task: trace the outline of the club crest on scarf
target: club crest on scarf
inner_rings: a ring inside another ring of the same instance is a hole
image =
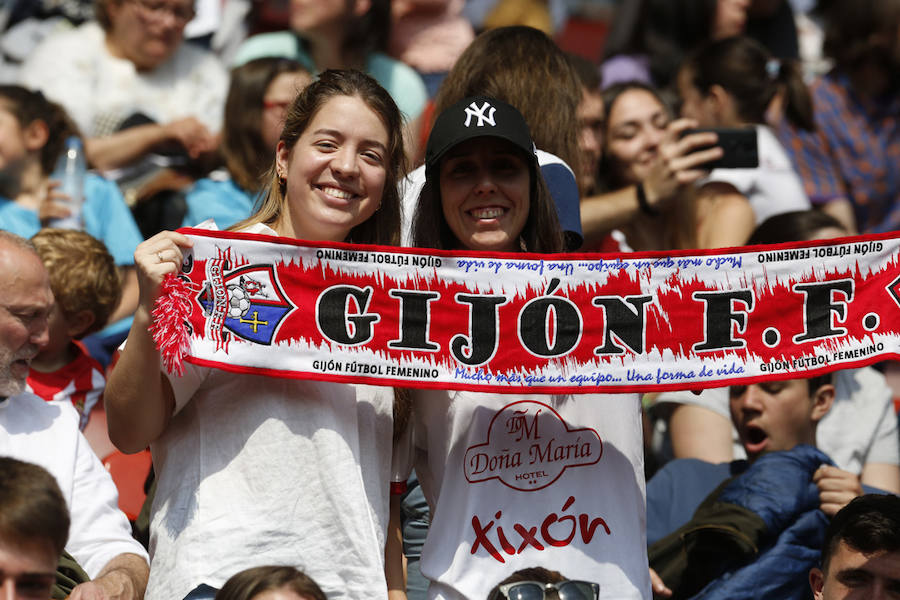
[[[295,308],[287,299],[279,283],[272,264],[256,264],[233,267],[226,255],[206,262],[207,280],[196,298],[207,318],[207,328],[220,346],[227,347],[228,331],[243,339],[257,344],[270,345],[285,317]]]

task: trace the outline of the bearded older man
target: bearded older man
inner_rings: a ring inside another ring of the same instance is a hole
[[[117,507],[117,493],[114,483],[78,429],[78,415],[68,401],[48,403],[24,389],[30,362],[48,339],[48,318],[54,302],[47,273],[37,253],[28,241],[13,234],[0,231],[0,271],[3,275],[3,284],[0,288],[0,456],[8,456],[42,466],[54,476],[71,512],[71,528],[66,548],[93,580],[76,586],[69,597],[73,600],[137,600],[142,598],[149,574],[148,557],[142,546],[131,537],[131,528],[125,516]]]

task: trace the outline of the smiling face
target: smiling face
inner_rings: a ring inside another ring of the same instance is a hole
[[[113,55],[130,60],[141,71],[151,71],[170,58],[177,50],[183,39],[184,27],[194,16],[194,0],[122,0],[118,2],[109,2],[108,7],[110,26],[106,38],[107,46]]]
[[[748,456],[753,459],[765,452],[789,450],[799,444],[815,445],[815,434],[817,423],[829,411],[834,395],[834,386],[822,385],[811,397],[807,380],[795,379],[740,386],[731,386],[730,391],[730,408],[733,422]]]
[[[440,165],[439,183],[443,216],[462,248],[487,251],[519,251],[519,236],[526,225],[530,209],[530,170],[527,160],[513,143],[497,138],[486,137],[471,139],[461,143],[447,152]]]
[[[352,229],[372,216],[380,205],[387,173],[389,136],[382,119],[358,96],[335,96],[323,104],[290,150],[281,140],[276,149],[276,165],[279,173],[286,177],[286,202],[290,228],[283,219],[274,226],[280,234],[309,240],[344,241]]]
[[[631,89],[621,93],[610,108],[607,118],[607,154],[612,166],[614,183],[625,185],[634,184],[645,179],[658,158],[658,150],[670,118],[666,108],[651,92],[641,89]]]
[[[30,362],[48,340],[48,317],[54,302],[48,276],[38,256],[4,240],[0,240],[0,272],[5,273],[5,281],[0,293],[0,396],[10,396],[22,392],[29,370]]]

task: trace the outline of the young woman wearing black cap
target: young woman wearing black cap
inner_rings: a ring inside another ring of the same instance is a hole
[[[430,581],[429,598],[485,598],[492,586],[512,572],[527,566],[564,567],[572,578],[600,582],[599,598],[643,598],[649,595],[644,526],[645,507],[639,402],[637,395],[578,395],[494,394],[439,390],[418,390],[413,393],[416,436],[416,471],[434,518],[422,553],[421,571]],[[490,97],[465,98],[440,114],[429,138],[426,155],[426,180],[413,221],[413,238],[417,246],[497,252],[560,252],[564,245],[553,205],[542,179],[527,125],[517,109]]]

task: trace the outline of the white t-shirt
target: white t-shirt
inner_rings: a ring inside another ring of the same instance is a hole
[[[40,90],[50,99],[60,103],[86,136],[103,136],[114,132],[124,119],[139,111],[159,123],[166,123],[183,117],[194,116],[215,133],[222,128],[224,105],[228,84],[228,74],[218,59],[211,53],[185,43],[181,44],[171,58],[150,72],[139,72],[131,61],[111,56],[105,44],[105,33],[96,22],[88,22],[74,29],[48,36],[26,60],[20,72],[22,85]]]
[[[834,379],[836,393],[833,407],[820,423],[816,431],[817,445],[842,469],[859,474],[866,462],[900,465],[900,437],[898,433],[898,421],[893,407],[892,392],[882,374],[874,369],[868,367],[836,372]]]
[[[811,205],[800,179],[788,155],[769,127],[762,125],[756,125],[759,165],[756,169],[714,169],[704,182],[726,182],[732,184],[740,192],[747,197],[754,212],[757,224],[761,223],[771,216],[786,212],[811,209]]]
[[[131,536],[131,527],[126,517],[118,507],[118,493],[113,481],[79,430],[79,416],[68,400],[47,402],[28,391],[0,402],[0,454],[40,465],[55,477],[69,509],[71,522],[66,550],[74,557],[89,576],[96,577],[109,561],[121,554],[130,553],[147,558],[146,550]]]
[[[569,578],[599,582],[601,599],[651,598],[646,551],[645,502],[640,407],[637,395],[528,396],[432,390],[414,391],[414,411],[417,443],[416,471],[433,516],[422,554],[420,571],[431,581],[428,598],[483,600],[494,586],[518,569],[539,566],[559,571]]]
[[[883,375],[871,367],[838,371],[834,373],[835,398],[831,409],[820,422],[816,431],[816,445],[835,462],[838,467],[858,475],[867,462],[900,465],[900,440],[896,415],[893,410],[892,393]],[[707,408],[731,420],[729,405],[728,388],[705,389],[699,396],[689,392],[666,392],[659,395],[657,403],[691,404]],[[736,430],[732,427],[734,443],[734,455],[736,459],[746,458],[746,454],[738,439]]]
[[[235,572],[261,565],[294,565],[314,579],[330,599],[357,599],[388,598],[384,573],[384,547],[389,509],[393,388],[343,384],[236,374],[186,363],[184,377],[169,376],[176,400],[175,413],[163,435],[150,445],[159,482],[151,516],[151,573],[146,599],[169,600],[180,598],[202,583],[218,588]],[[270,229],[258,225],[250,230],[275,235]]]

